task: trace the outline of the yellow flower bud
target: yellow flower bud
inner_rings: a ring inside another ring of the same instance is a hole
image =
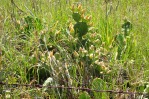
[[[94,45],[92,45],[88,48],[91,50],[94,50]]]
[[[97,66],[99,62],[99,60],[96,60],[95,63]]]
[[[20,25],[20,20],[17,20],[16,23],[18,25]]]
[[[47,58],[51,58],[53,55],[53,51],[50,51],[49,53],[49,57]]]
[[[60,29],[58,32],[57,30],[55,34],[57,35],[60,34]]]
[[[81,12],[81,14],[84,14],[85,13],[85,9],[82,9]]]
[[[74,28],[71,28],[70,31],[70,33],[73,33],[74,32]]]
[[[74,53],[73,53],[75,57],[78,57],[79,55],[75,50]]]
[[[84,19],[85,19],[84,16],[84,14],[81,14],[81,18]]]
[[[89,22],[88,26],[89,24],[89,26],[93,26],[93,22]]]
[[[70,33],[73,33],[74,32],[74,28],[72,27],[74,27],[72,23],[70,23],[69,27]]]
[[[80,47],[79,50],[81,53],[83,51],[82,47]]]
[[[88,20],[88,16],[83,17],[86,19],[84,20]]]
[[[90,59],[92,59],[94,55],[92,54],[89,55]]]
[[[78,6],[78,10],[81,11],[82,9],[82,5],[80,3]]]
[[[74,5],[72,5],[70,9],[73,11],[74,11]]]
[[[91,14],[89,17],[88,15],[88,20],[91,20],[92,18]]]
[[[69,25],[69,29],[73,27],[73,24],[71,22]]]

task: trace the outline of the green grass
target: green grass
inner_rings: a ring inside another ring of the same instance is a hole
[[[119,90],[135,92],[147,92],[147,85],[149,85],[149,61],[148,63],[149,57],[149,22],[148,18],[149,14],[149,1],[147,0],[95,0],[77,0],[26,0],[22,1],[18,0],[13,0],[9,1],[1,0],[0,9],[0,81],[9,83],[10,84],[16,83],[21,84],[48,84],[53,86],[80,87],[90,88],[100,90]],[[59,88],[44,90],[44,89],[20,87],[16,88],[12,88],[11,86],[0,86],[0,94],[2,98],[6,97],[6,94],[10,94],[13,99],[22,98],[31,98],[48,96],[52,99],[87,99],[93,98],[109,99],[110,97],[113,99],[120,99],[123,95],[126,99],[130,96],[121,94],[121,95],[105,93],[90,92],[76,91],[78,90],[57,89]],[[85,9],[84,17],[78,22],[72,17],[73,11],[71,10],[73,3],[75,12],[81,15],[80,9]],[[132,27],[128,33],[128,36],[123,35],[122,25],[125,24],[124,19],[131,23]],[[83,25],[79,28],[74,28],[75,25],[79,26],[81,22],[85,22],[90,29],[88,32],[81,33],[81,29],[87,28]],[[143,99],[138,94],[133,98]],[[80,2],[83,8],[77,8]],[[91,20],[85,18],[85,16],[91,16]],[[51,76],[52,82],[46,80]],[[5,90],[11,91],[8,93]]]

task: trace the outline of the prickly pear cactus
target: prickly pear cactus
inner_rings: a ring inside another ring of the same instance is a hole
[[[132,28],[132,26],[131,22],[126,19],[124,20],[124,24],[122,24],[122,32],[124,32],[124,36],[127,37],[125,36],[129,36],[129,32]]]
[[[107,88],[106,84],[103,80],[99,78],[95,78],[92,83],[92,89],[96,90],[100,90],[98,91],[102,90],[106,90]],[[108,99],[108,97],[107,93],[95,92],[94,93],[94,99]]]
[[[88,31],[88,26],[86,22],[77,22],[74,26],[75,34],[78,34],[78,38],[81,39],[82,39],[82,36],[86,34]]]
[[[127,37],[130,37],[130,31],[132,28],[132,24],[130,22],[130,20],[129,22],[126,18],[124,21],[124,24],[122,24],[122,32],[116,35],[115,40],[118,47],[118,50],[117,59],[120,59],[123,54],[125,51],[127,47],[127,45],[129,42],[127,39]]]
[[[86,92],[82,92],[79,94],[79,98],[77,99],[91,99],[90,95]]]
[[[86,17],[88,16],[84,17],[84,8],[83,10],[81,5],[77,5],[79,6],[75,9],[73,7],[72,13],[73,11],[72,17],[76,23],[75,22],[73,29],[74,27],[75,37],[77,35],[79,40],[82,40],[82,37],[86,34],[87,34],[89,27],[88,22],[90,19],[90,17]]]
[[[73,19],[77,22],[79,22],[81,20],[81,16],[77,11],[75,14],[75,11],[72,15]]]

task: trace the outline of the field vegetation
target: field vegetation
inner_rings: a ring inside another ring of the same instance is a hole
[[[11,99],[78,99],[149,99],[149,22],[149,0],[1,0],[0,7],[0,83],[4,83],[7,85],[0,85],[0,98]],[[119,92],[125,91],[134,93],[139,91],[145,95],[105,92],[100,92],[85,90],[79,90],[75,88],[84,88],[101,91],[111,90]],[[33,86],[39,84],[45,86],[41,88],[35,87],[15,86],[12,86],[9,84],[28,84]],[[49,88],[46,86],[53,86],[56,88]],[[68,89],[73,87],[74,89]],[[67,87],[69,88],[62,88]]]

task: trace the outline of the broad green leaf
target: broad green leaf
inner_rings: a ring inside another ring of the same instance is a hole
[[[78,38],[82,38],[83,34],[84,36],[88,31],[88,26],[86,22],[79,22],[75,24],[74,27],[75,33],[78,33]]]
[[[80,93],[80,94],[78,99],[91,99],[89,94],[87,92],[84,92]]]
[[[78,13],[73,13],[72,16],[75,21],[78,22],[81,20],[81,15]]]
[[[100,90],[98,91],[102,90],[106,90],[107,88],[106,84],[103,80],[99,78],[95,78],[92,83],[92,89],[96,90]],[[108,94],[103,92],[96,92],[95,90],[94,95],[94,99],[108,99]]]

